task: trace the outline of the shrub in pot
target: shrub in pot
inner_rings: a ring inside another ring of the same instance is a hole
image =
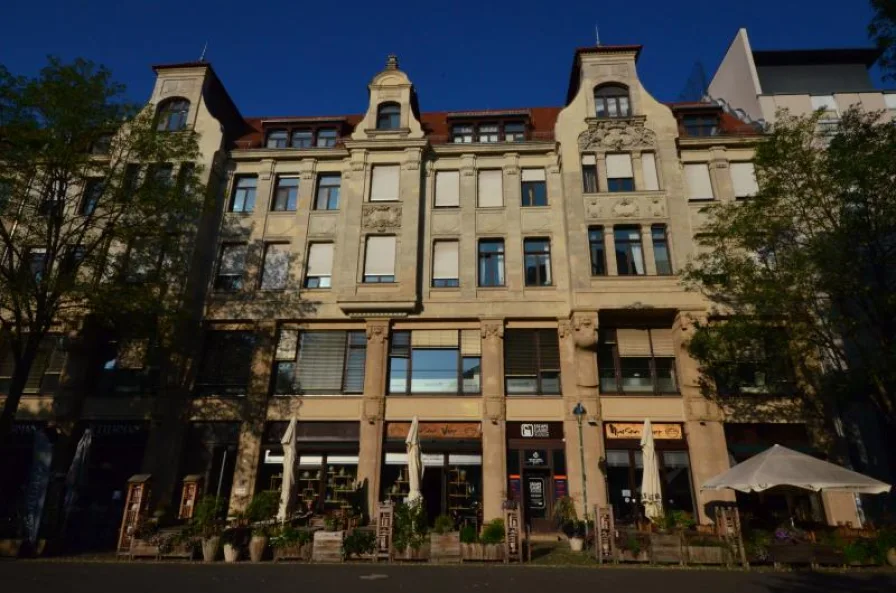
[[[293,559],[310,560],[312,550],[313,534],[310,530],[298,529],[290,525],[285,525],[270,536],[270,544],[273,550],[275,560]]]
[[[204,561],[212,562],[216,559],[221,543],[221,535],[223,531],[224,525],[220,518],[223,511],[223,504],[216,496],[205,496],[196,505],[190,525],[191,529],[196,535],[200,539]]]
[[[263,558],[264,554],[269,542],[270,531],[273,526],[273,520],[279,508],[280,496],[279,492],[273,491],[263,491],[255,494],[246,509],[246,518],[252,523],[252,536],[249,542],[249,553],[251,562],[260,562]]]
[[[455,528],[455,521],[452,517],[445,515],[441,515],[435,520],[432,532],[430,534],[430,552],[431,560],[443,562],[460,562],[462,558],[461,553],[461,545],[460,534]]]
[[[417,559],[423,555],[424,544],[428,542],[427,532],[428,528],[425,510],[421,501],[413,504],[402,503],[396,506],[394,513],[393,536],[393,546],[395,551],[409,559]]]
[[[373,554],[376,549],[376,533],[369,529],[355,529],[343,540],[343,556],[347,559],[354,557],[359,558],[364,555]]]
[[[462,556],[464,560],[477,560],[482,561],[503,559],[505,528],[503,519],[497,518],[486,524],[474,542],[470,541],[471,533],[465,529],[462,533]]]
[[[245,533],[246,529],[243,527],[230,527],[223,531],[220,538],[223,545],[223,549],[225,562],[235,562],[239,560],[240,553],[245,543]]]

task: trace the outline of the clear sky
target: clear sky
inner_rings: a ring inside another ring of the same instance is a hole
[[[394,52],[417,88],[422,111],[563,105],[574,48],[595,44],[594,24],[599,23],[602,44],[644,44],[638,71],[648,90],[662,101],[678,99],[696,61],[711,75],[739,27],[747,27],[754,49],[777,49],[870,46],[865,29],[872,15],[866,0],[637,0],[520,0],[497,3],[489,0],[408,1],[310,0],[288,1],[178,0],[6,0],[0,14],[4,25],[0,40],[0,63],[15,73],[34,74],[51,54],[67,59],[81,56],[109,66],[134,101],[146,101],[153,83],[152,64],[196,61],[207,40],[207,57],[244,115],[319,115],[363,112],[367,103],[366,83],[383,67],[387,53]]]

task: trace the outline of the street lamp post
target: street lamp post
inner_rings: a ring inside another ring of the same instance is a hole
[[[583,431],[583,419],[586,413],[585,409],[581,402],[578,402],[572,412],[576,417],[578,428],[580,462],[582,486],[583,490],[583,500],[585,524],[585,537],[587,542],[588,532],[588,523],[589,511],[587,493],[587,477],[584,452]]]

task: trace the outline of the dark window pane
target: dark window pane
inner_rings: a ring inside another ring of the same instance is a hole
[[[629,192],[634,191],[634,178],[610,178],[608,181],[608,192]]]
[[[589,244],[591,260],[591,275],[606,275],[606,264],[604,238],[603,228],[591,228],[589,231]]]
[[[551,284],[550,241],[545,239],[526,239],[524,242],[524,254],[525,280],[527,286],[546,286]]]
[[[552,452],[553,462],[553,471],[554,475],[565,475],[567,471],[566,465],[565,452],[563,449],[557,449]]]
[[[407,392],[408,380],[408,370],[409,358],[403,357],[390,357],[389,385],[389,393],[394,394],[403,394]]]
[[[313,134],[311,130],[295,130],[292,134],[291,146],[295,148],[308,148],[312,146],[313,138]]]
[[[672,271],[665,225],[653,225],[651,231],[656,264],[657,274],[662,275],[671,275]]]
[[[377,118],[377,129],[386,130],[398,129],[400,126],[400,106],[396,103],[384,103],[379,106]]]
[[[256,194],[257,177],[253,176],[237,177],[234,187],[230,210],[233,212],[253,212]]]
[[[479,286],[504,286],[504,244],[503,240],[481,240],[479,243]]]
[[[286,130],[273,130],[268,133],[266,145],[267,148],[287,148],[287,139],[288,135]]]
[[[688,451],[662,451],[664,507],[669,510],[676,510],[690,513],[694,512]]]
[[[598,193],[598,177],[596,165],[582,165],[583,181],[583,191],[586,193]]]
[[[656,375],[657,391],[661,393],[672,393],[677,392],[676,370],[674,358],[656,358],[654,362],[656,369]]]
[[[645,273],[640,230],[638,227],[617,227],[614,231],[614,237],[617,265],[617,270],[619,275],[642,275]]]
[[[250,331],[211,331],[207,334],[203,357],[197,380],[201,394],[234,395],[245,395],[251,373],[251,366],[255,343],[255,335]]]
[[[620,370],[622,381],[622,391],[628,393],[634,393],[653,392],[654,390],[650,367],[650,358],[630,357],[620,358]]]
[[[337,137],[337,130],[333,129],[319,129],[317,135],[317,147],[332,147],[336,145]]]
[[[299,184],[299,178],[295,177],[278,177],[272,208],[273,211],[295,211],[296,207]]]
[[[527,181],[522,183],[522,206],[547,206],[546,182],[542,181]]]
[[[598,366],[600,381],[600,391],[603,393],[614,393],[618,392],[615,363],[612,345],[601,345],[598,349]]]

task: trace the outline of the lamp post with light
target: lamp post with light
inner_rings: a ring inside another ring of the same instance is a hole
[[[582,486],[583,490],[583,499],[585,526],[585,537],[587,542],[588,532],[588,519],[589,515],[588,510],[587,487],[587,478],[585,462],[583,435],[583,420],[586,414],[586,410],[580,401],[578,402],[572,412],[576,417],[578,428],[580,462]]]

